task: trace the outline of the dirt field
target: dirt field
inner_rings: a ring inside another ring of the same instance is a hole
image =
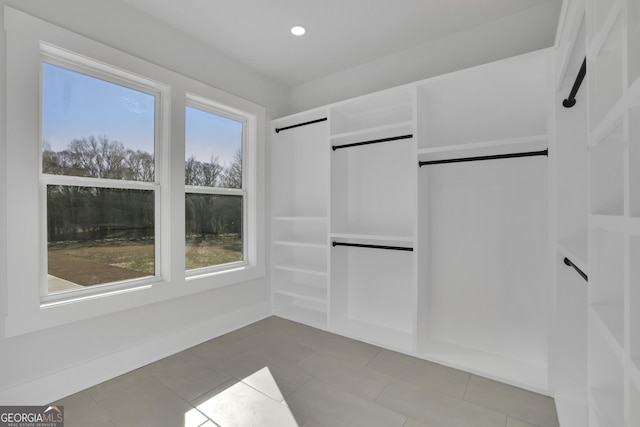
[[[88,286],[154,275],[154,248],[153,241],[113,241],[112,242],[85,244],[76,243],[68,244],[57,244],[49,247],[48,254],[49,274],[83,286]],[[240,240],[210,239],[189,239],[186,248],[186,268],[191,269],[239,261],[242,257]]]

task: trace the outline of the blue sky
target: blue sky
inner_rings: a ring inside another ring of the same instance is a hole
[[[55,151],[64,150],[70,141],[93,135],[105,135],[110,140],[116,140],[122,143],[125,147],[152,153],[154,137],[154,96],[72,71],[47,63],[43,63],[42,135],[44,141]],[[237,121],[192,108],[186,108],[186,158],[194,155],[199,161],[209,161],[212,155],[217,156],[222,164],[231,162],[237,150],[241,147],[242,123]]]

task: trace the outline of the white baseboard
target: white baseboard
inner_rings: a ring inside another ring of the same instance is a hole
[[[196,345],[267,317],[271,314],[270,304],[266,302],[248,307],[234,312],[221,315],[218,322],[215,318],[189,327],[139,344],[77,365],[54,372],[48,375],[0,390],[0,405],[45,405],[105,381],[136,369]]]

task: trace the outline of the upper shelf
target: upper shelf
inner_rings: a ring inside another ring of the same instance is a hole
[[[401,88],[396,88],[346,102],[335,104],[330,110],[330,135],[335,136],[348,136],[348,134],[374,128],[382,128],[400,123],[413,121],[413,102],[415,89],[410,86]]]
[[[548,134],[542,134],[540,135],[534,135],[526,137],[512,138],[455,145],[451,146],[443,146],[423,148],[418,150],[418,155],[428,155],[430,159],[436,160],[440,157],[476,156],[539,150],[547,147],[548,143]]]
[[[417,95],[419,149],[464,145],[492,141],[512,140],[547,134],[547,105],[549,94],[549,62],[547,53],[543,51],[523,56],[517,61],[505,61],[486,65],[475,70],[475,74],[457,73],[426,83],[418,88]]]

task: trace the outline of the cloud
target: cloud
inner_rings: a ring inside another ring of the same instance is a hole
[[[142,107],[138,101],[130,97],[123,96],[119,98],[119,102],[123,104],[128,110],[130,112],[136,114],[142,114],[146,112],[147,110],[143,107]]]

